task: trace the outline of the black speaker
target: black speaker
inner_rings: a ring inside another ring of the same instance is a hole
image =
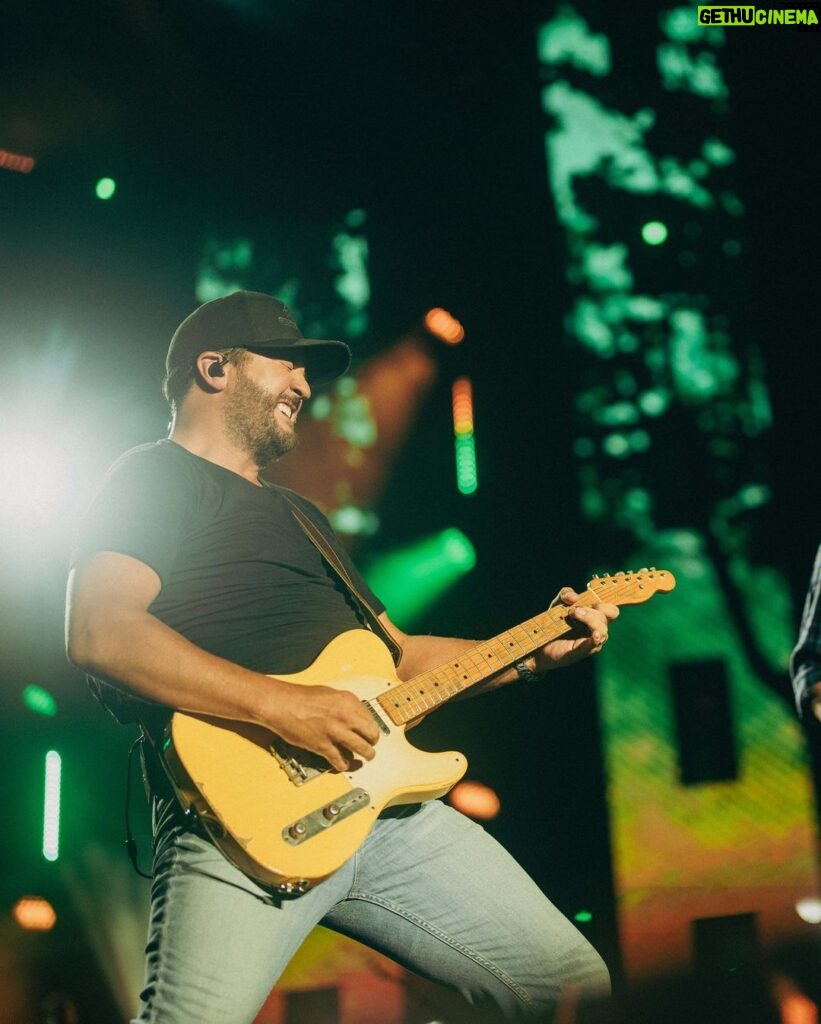
[[[757,916],[754,912],[696,919],[691,922],[693,966],[697,971],[711,973],[718,971],[734,971],[756,961],[761,953],[757,924]]]
[[[677,663],[672,666],[672,694],[678,745],[679,775],[682,785],[694,785],[707,782],[730,781],[737,778],[737,762],[730,697],[725,663],[719,659]]]

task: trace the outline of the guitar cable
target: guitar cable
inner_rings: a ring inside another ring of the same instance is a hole
[[[140,745],[142,758],[142,749],[141,745],[145,739],[145,734],[141,731],[139,736],[134,740],[129,749],[127,760],[125,803],[125,830],[126,834],[125,845],[128,856],[136,873],[142,877],[151,880],[153,876],[142,871],[138,863],[138,855],[137,844],[132,832],[130,816],[131,800],[131,787],[133,770],[132,765],[135,752]]]

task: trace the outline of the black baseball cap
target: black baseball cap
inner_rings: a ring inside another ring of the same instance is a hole
[[[309,383],[314,386],[326,383],[344,374],[350,365],[351,351],[342,341],[304,338],[287,306],[280,299],[259,292],[238,291],[205,303],[192,312],[179,326],[173,336],[167,353],[166,368],[168,373],[183,365],[191,366],[202,352],[236,347],[286,353],[290,349],[300,349],[300,357],[304,359]]]

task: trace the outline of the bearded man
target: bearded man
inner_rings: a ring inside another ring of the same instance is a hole
[[[348,773],[376,759],[386,728],[365,701],[333,679],[307,686],[282,678],[305,670],[336,637],[369,624],[361,605],[370,606],[373,626],[395,645],[398,678],[406,680],[459,658],[474,642],[448,637],[406,635],[391,623],[381,602],[369,589],[318,509],[306,499],[260,479],[262,469],[294,448],[299,418],[312,390],[346,372],[351,354],[342,342],[305,339],[282,301],[260,293],[238,292],[202,305],[179,326],[168,349],[165,389],[173,410],[170,437],[129,451],[113,465],[85,518],[74,555],[68,590],[67,645],[70,660],[130,704],[154,743],[147,748],[155,831],[155,856],[145,982],[138,1022],[250,1024],[294,952],[318,922],[370,945],[414,971],[464,993],[471,1019],[548,1019],[565,988],[600,994],[608,989],[608,972],[597,953],[499,844],[472,822],[436,799],[393,807],[380,814],[362,845],[333,874],[306,890],[266,884],[225,853],[164,770],[160,748],[172,710],[251,726],[321,762],[324,772]],[[568,587],[560,597],[573,630],[491,677],[483,689],[537,676],[600,651],[618,609],[609,603],[583,605]],[[330,549],[342,572],[334,570],[311,538],[312,530]]]

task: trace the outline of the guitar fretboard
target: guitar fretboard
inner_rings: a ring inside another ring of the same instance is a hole
[[[422,673],[380,695],[378,700],[383,710],[396,725],[405,724],[425,714],[473,686],[499,673],[546,643],[570,631],[573,627],[566,622],[568,608],[557,606],[465,651],[456,659],[428,672]],[[598,600],[597,596],[585,593],[578,603],[588,604]]]
[[[458,658],[435,669],[421,674],[381,694],[377,699],[382,709],[396,725],[406,724],[434,709],[473,686],[497,674],[550,641],[571,632],[573,626],[566,621],[569,608],[558,604],[543,613],[465,651]],[[575,604],[592,605],[602,599],[618,605],[642,603],[658,592],[668,592],[676,586],[675,578],[669,571],[652,568],[595,577]]]

